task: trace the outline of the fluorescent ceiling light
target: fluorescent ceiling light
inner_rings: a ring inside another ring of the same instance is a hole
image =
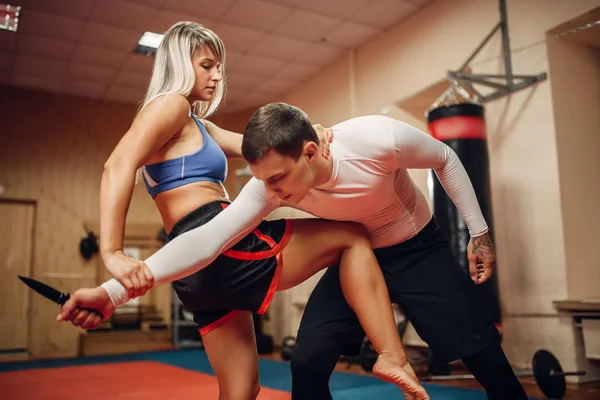
[[[145,54],[149,56],[153,56],[158,48],[164,36],[165,35],[161,34],[150,32],[145,32],[140,39],[136,48],[135,51],[137,53]]]
[[[0,29],[2,29],[16,32],[18,28],[18,24],[21,7],[13,5],[5,4],[0,4]]]
[[[164,36],[165,35],[151,32],[145,32],[141,38],[138,43],[140,46],[149,47],[156,49],[157,49],[161,42]]]

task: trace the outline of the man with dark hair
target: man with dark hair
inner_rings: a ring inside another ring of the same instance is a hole
[[[302,153],[305,142],[319,143],[319,139],[306,114],[298,108],[282,103],[271,103],[257,110],[247,124],[242,145],[242,150],[245,160],[250,164],[254,164],[265,156],[270,150],[274,150],[281,155],[297,160]]]
[[[461,359],[485,389],[489,399],[527,399],[526,395],[503,352],[498,334],[479,294],[477,286],[490,278],[495,264],[495,253],[487,226],[468,176],[456,154],[446,145],[408,124],[383,116],[357,117],[333,126],[335,138],[330,148],[331,157],[322,157],[315,133],[306,114],[298,108],[282,103],[273,103],[260,108],[251,118],[244,133],[242,151],[254,176],[232,203],[209,222],[186,233],[185,240],[177,238],[154,255],[154,263],[174,276],[204,266],[218,255],[201,244],[212,242],[224,250],[235,244],[236,232],[249,231],[278,207],[286,206],[305,211],[319,218],[360,223],[367,229],[373,249],[384,275],[391,300],[399,303],[420,336],[443,363]],[[309,298],[298,333],[297,346],[291,364],[293,385],[292,398],[313,400],[330,399],[329,378],[341,355],[356,355],[359,351],[365,334],[341,290],[338,267],[334,266],[327,269]],[[438,228],[423,194],[414,184],[406,170],[418,168],[434,170],[468,227],[471,237],[467,250],[470,264],[470,279],[459,266],[448,243]],[[189,243],[199,243],[190,250]]]
[[[407,124],[382,116],[359,117],[334,125],[335,139],[331,146],[332,158],[324,159],[317,151],[317,139],[308,117],[301,109],[282,103],[272,103],[257,110],[248,123],[244,134],[242,152],[257,180],[247,185],[266,199],[274,197],[280,201],[269,200],[269,204],[288,205],[322,218],[360,222],[368,229],[375,254],[383,271],[392,301],[399,303],[419,334],[429,345],[440,360],[449,362],[460,358],[483,386],[490,399],[523,399],[527,398],[500,346],[498,334],[475,286],[490,279],[495,262],[495,252],[469,178],[455,153],[443,143]],[[357,355],[365,335],[343,296],[336,268],[329,268],[316,286],[308,301],[298,333],[297,346],[291,362],[294,399],[330,399],[329,378],[340,355]],[[468,246],[471,280],[462,272],[449,245],[440,232],[423,195],[408,176],[407,168],[432,168],[466,222],[472,238]],[[247,193],[235,200],[245,204],[253,197]],[[262,211],[266,216],[272,209],[266,206]]]
[[[257,110],[248,123],[244,135],[242,151],[256,179],[248,185],[248,193],[235,200],[245,204],[260,193],[269,204],[292,206],[321,218],[360,222],[368,229],[376,256],[384,273],[392,301],[399,303],[419,334],[429,345],[440,361],[462,360],[484,387],[490,399],[523,399],[527,398],[501,348],[498,334],[475,286],[490,279],[495,262],[495,252],[469,178],[455,153],[443,143],[407,124],[382,116],[373,116],[354,118],[334,126],[335,139],[331,146],[331,158],[325,160],[317,151],[317,140],[308,117],[301,109],[282,103],[272,103]],[[291,362],[294,399],[331,399],[328,382],[335,365],[341,355],[356,355],[360,349],[364,333],[343,297],[336,268],[328,268],[309,298],[298,333],[297,346]],[[464,274],[436,224],[424,196],[409,178],[407,168],[433,168],[469,228],[472,239],[468,246],[471,280]],[[273,209],[266,207],[261,211],[265,216]]]

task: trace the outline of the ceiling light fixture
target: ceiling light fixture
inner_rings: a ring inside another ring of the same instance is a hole
[[[136,47],[135,52],[137,53],[144,54],[148,56],[154,56],[164,36],[165,35],[151,32],[145,32],[140,39]]]
[[[8,4],[0,4],[0,29],[2,29],[16,32],[18,28],[19,17],[21,6],[16,6]]]

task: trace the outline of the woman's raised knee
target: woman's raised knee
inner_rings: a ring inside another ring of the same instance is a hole
[[[344,243],[346,248],[351,248],[359,246],[364,246],[371,247],[370,242],[368,231],[362,224],[351,222],[342,222],[343,226],[342,227],[344,234]]]

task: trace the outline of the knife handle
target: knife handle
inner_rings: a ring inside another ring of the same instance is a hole
[[[59,300],[58,304],[62,307],[70,298],[70,294],[66,293],[68,294],[62,294],[61,298]],[[89,312],[97,314],[101,317],[101,320],[105,320],[103,314],[99,311],[95,309],[82,307],[79,307],[80,309],[89,311]]]

